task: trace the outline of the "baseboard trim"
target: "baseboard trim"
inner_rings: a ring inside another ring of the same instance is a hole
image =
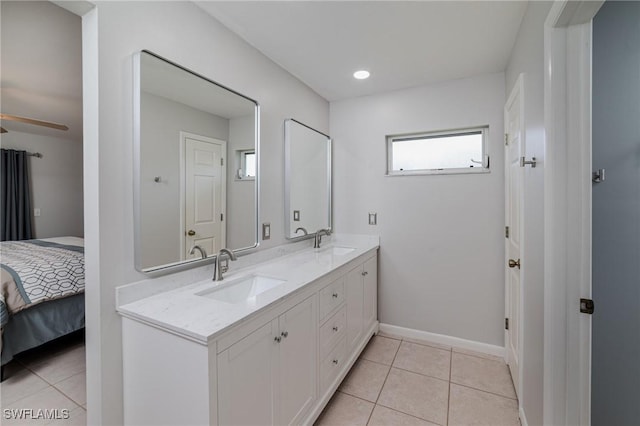
[[[505,354],[505,348],[500,346],[450,336],[434,333],[386,324],[380,323],[379,328],[381,332],[402,337],[429,341],[431,342],[469,350],[504,358]]]

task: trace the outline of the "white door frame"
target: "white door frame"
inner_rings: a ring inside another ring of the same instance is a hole
[[[504,107],[504,119],[505,135],[509,133],[509,125],[508,106],[514,102],[514,97],[518,97],[519,133],[520,157],[526,152],[525,111],[524,73],[520,73],[512,88]],[[518,268],[520,276],[518,308],[518,317],[515,323],[517,327],[517,351],[518,355],[517,364],[517,378],[514,382],[519,403],[519,410],[522,411],[522,389],[523,375],[522,364],[524,319],[523,310],[523,294],[522,287],[525,269]],[[505,318],[509,319],[509,330],[504,330],[505,346],[504,360],[508,363],[510,350],[510,331],[514,325],[513,316],[511,310],[511,287],[509,283],[510,268],[508,267],[509,253],[509,238],[505,238],[505,254],[504,258],[505,278]],[[525,240],[524,225],[525,204],[524,183],[524,169],[520,168],[520,176],[517,183],[520,187],[518,192],[519,212],[519,257],[526,266],[526,259],[524,255]],[[510,178],[510,161],[508,141],[508,136],[505,137],[505,183],[509,181],[509,186],[513,184]],[[505,223],[509,221],[510,202],[510,187],[505,186]],[[510,232],[513,232],[513,224],[509,222]]]
[[[545,148],[546,152],[544,178],[545,255],[544,306],[544,425],[590,424],[591,346],[591,317],[579,313],[579,297],[591,298],[591,38],[592,20],[604,1],[562,1],[554,2],[545,22],[544,35],[544,80]]]
[[[185,231],[185,211],[184,206],[186,205],[185,192],[185,187],[186,183],[185,176],[185,158],[186,140],[187,138],[222,146],[222,154],[225,164],[221,178],[221,209],[224,216],[224,220],[221,224],[222,228],[221,241],[225,247],[226,235],[226,222],[227,218],[226,205],[226,191],[227,169],[227,141],[200,135],[183,131],[179,131],[180,145],[180,206],[182,206],[180,210],[180,224],[179,235],[181,259],[183,260],[186,252],[184,233]]]

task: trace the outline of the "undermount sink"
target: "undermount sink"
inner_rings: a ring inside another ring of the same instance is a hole
[[[322,251],[330,252],[332,255],[337,256],[342,256],[350,253],[354,251],[355,249],[356,248],[347,247],[335,246],[331,246]]]
[[[285,280],[259,275],[251,275],[246,277],[237,279],[220,285],[212,289],[208,289],[198,293],[196,295],[205,297],[227,303],[234,304],[242,303],[255,297],[286,282]]]

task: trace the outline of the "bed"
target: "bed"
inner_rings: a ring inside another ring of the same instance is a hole
[[[83,328],[85,320],[84,309],[84,240],[75,236],[32,240],[0,242],[0,284],[1,366],[5,365],[19,353]]]

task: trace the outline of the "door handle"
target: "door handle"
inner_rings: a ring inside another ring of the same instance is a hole
[[[520,259],[516,260],[510,259],[509,258],[508,265],[511,268],[515,268],[516,266],[519,270],[520,268]]]
[[[193,230],[189,230],[187,233],[188,236],[193,236],[197,233]]]

